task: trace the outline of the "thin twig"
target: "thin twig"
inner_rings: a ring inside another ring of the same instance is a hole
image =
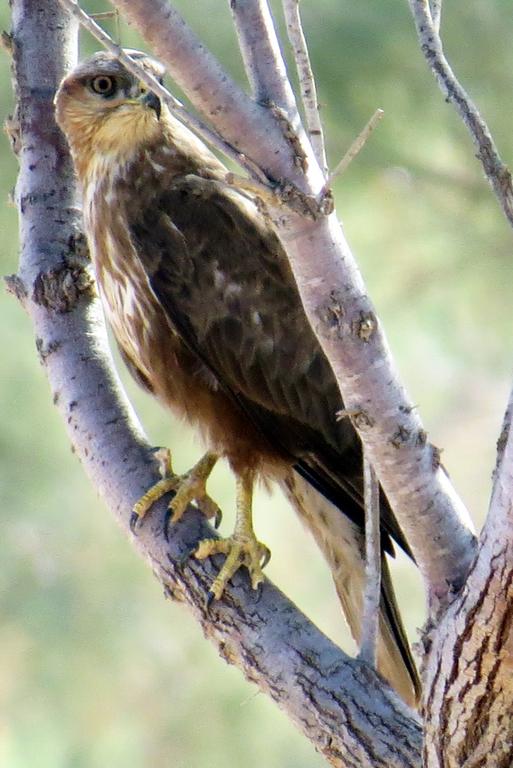
[[[374,113],[360,133],[355,139],[345,154],[335,168],[330,174],[323,190],[324,193],[331,187],[333,180],[344,172],[364,146],[373,130],[384,115],[384,111],[378,108]]]
[[[297,106],[294,93],[290,84],[271,13],[267,0],[238,0],[231,4],[239,44],[248,77],[251,83],[254,98],[268,110],[293,153],[295,166],[306,174],[308,168],[308,151],[314,152],[308,144]]]
[[[375,473],[364,451],[363,467],[364,475],[365,531],[366,553],[366,583],[362,624],[362,631],[359,658],[376,668],[380,606],[381,584],[381,560],[380,525],[379,484]]]
[[[317,97],[316,86],[306,41],[303,31],[299,7],[299,0],[283,0],[283,8],[289,40],[291,45],[298,75],[302,102],[304,110],[307,132],[311,142],[314,154],[325,177],[327,177],[328,171],[323,131],[319,113],[319,105]]]
[[[61,3],[79,22],[87,30],[133,74],[160,98],[180,120],[185,125],[194,132],[199,135],[211,146],[219,150],[226,156],[246,169],[251,175],[265,185],[268,181],[260,168],[245,155],[239,152],[230,144],[198,118],[190,113],[179,100],[140,65],[129,56],[124,49],[113,40],[78,4],[75,0],[60,0]]]
[[[96,22],[114,18],[115,20],[115,28],[117,40],[121,46],[121,37],[120,16],[119,11],[115,9],[111,11],[101,12],[91,14],[91,18]]]
[[[416,27],[421,49],[447,101],[453,104],[466,126],[477,149],[477,157],[481,162],[485,175],[490,183],[508,221],[513,227],[513,188],[511,172],[500,156],[486,122],[482,118],[478,110],[455,76],[444,54],[437,24],[433,18],[428,0],[409,0]],[[441,4],[434,3],[435,15],[439,25]]]

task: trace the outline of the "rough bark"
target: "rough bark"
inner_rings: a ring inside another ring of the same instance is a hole
[[[20,165],[17,198],[20,211],[21,256],[19,272],[7,282],[12,292],[19,298],[33,320],[40,357],[48,375],[53,398],[64,419],[73,448],[99,492],[128,536],[132,505],[158,477],[151,451],[113,372],[100,307],[95,295],[79,222],[70,161],[63,140],[53,120],[52,101],[58,82],[75,57],[75,36],[68,17],[55,0],[14,0],[12,37],[18,102]],[[154,508],[132,543],[149,562],[168,597],[185,602],[226,661],[237,665],[282,707],[333,766],[418,766],[420,758],[420,728],[418,720],[366,664],[348,658],[325,637],[269,582],[255,595],[243,574],[237,574],[223,601],[206,608],[208,588],[219,564],[183,558],[201,538],[216,535],[197,511],[192,510],[173,529],[168,541],[164,533],[166,509],[162,502]]]
[[[513,693],[513,437],[511,433],[512,393],[506,414],[499,446],[499,453],[489,514],[480,539],[479,552],[463,591],[447,613],[433,638],[433,643],[426,671],[426,683],[430,692],[426,705],[426,722],[425,765],[430,768],[507,768],[513,762],[513,720],[510,713]]]

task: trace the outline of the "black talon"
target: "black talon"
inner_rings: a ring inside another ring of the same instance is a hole
[[[134,511],[132,511],[130,518],[129,525],[131,532],[135,535],[137,534],[137,530],[140,526],[141,520],[140,516]]]
[[[212,603],[215,598],[215,594],[210,590],[209,591],[206,598],[205,605],[207,611],[210,607]]]
[[[262,559],[261,567],[263,568],[267,565],[270,560],[271,556],[271,552],[266,546]]]
[[[222,517],[223,517],[221,509],[218,508],[215,515],[214,522],[214,526],[216,530],[218,529],[222,521]]]

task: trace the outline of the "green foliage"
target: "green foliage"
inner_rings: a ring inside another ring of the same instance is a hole
[[[3,405],[1,436],[2,535],[0,539],[0,706],[3,712],[0,736],[0,764],[13,768],[51,768],[172,766],[187,768],[319,766],[324,764],[271,703],[220,661],[182,608],[165,603],[146,565],[139,561],[91,490],[68,444],[37,359],[29,322],[13,298],[1,292],[0,309],[4,334],[0,385]],[[374,110],[382,106],[385,117],[358,158],[336,185],[337,205],[409,389],[422,412],[432,442],[444,448],[443,459],[477,520],[481,520],[486,508],[495,445],[507,388],[510,341],[511,233],[483,179],[469,139],[451,107],[445,104],[420,54],[406,2],[375,0],[357,3],[303,0],[302,7],[322,102],[332,166],[336,163]],[[506,31],[511,23],[509,2],[446,3],[443,31],[453,66],[489,121],[505,159],[513,156],[509,114],[505,109],[513,84],[513,54]],[[274,552],[267,572],[332,636],[350,647],[329,580],[318,554],[280,498],[261,497],[257,510],[256,531]],[[176,3],[234,76],[244,81],[227,5],[217,0]],[[163,418],[158,408],[126,382],[152,442],[176,448],[176,465],[185,469],[199,451],[184,425]],[[6,137],[0,138],[0,217],[2,274],[16,271],[16,216],[6,199],[17,172]],[[411,571],[399,584],[411,633],[422,622],[422,599]],[[214,476],[212,493],[228,511],[233,504],[232,481],[226,470]],[[3,120],[10,109],[8,60],[0,55],[0,112]],[[122,44],[142,46],[132,31],[122,25]],[[96,42],[83,38],[84,55],[98,48]],[[1,6],[0,24],[8,30],[7,10]]]

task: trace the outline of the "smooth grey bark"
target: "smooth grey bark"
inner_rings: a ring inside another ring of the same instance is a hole
[[[135,538],[129,532],[132,505],[158,478],[156,462],[113,371],[101,311],[89,269],[76,200],[71,164],[63,139],[54,122],[52,100],[60,79],[76,58],[76,36],[70,18],[56,0],[13,0],[12,44],[16,85],[20,169],[16,195],[20,213],[21,256],[18,274],[8,279],[8,288],[18,297],[33,321],[41,361],[46,371],[55,403],[63,417],[74,450],[94,484],[139,553],[148,560],[167,597],[185,602],[226,661],[236,665],[277,702],[333,766],[389,766],[400,768],[419,766],[421,737],[419,720],[370,667],[345,655],[323,635],[267,580],[259,594],[252,591],[245,575],[237,573],[223,600],[206,609],[208,588],[219,564],[183,558],[200,539],[216,534],[193,508],[172,530],[168,541],[164,532],[165,503],[156,504]]]

